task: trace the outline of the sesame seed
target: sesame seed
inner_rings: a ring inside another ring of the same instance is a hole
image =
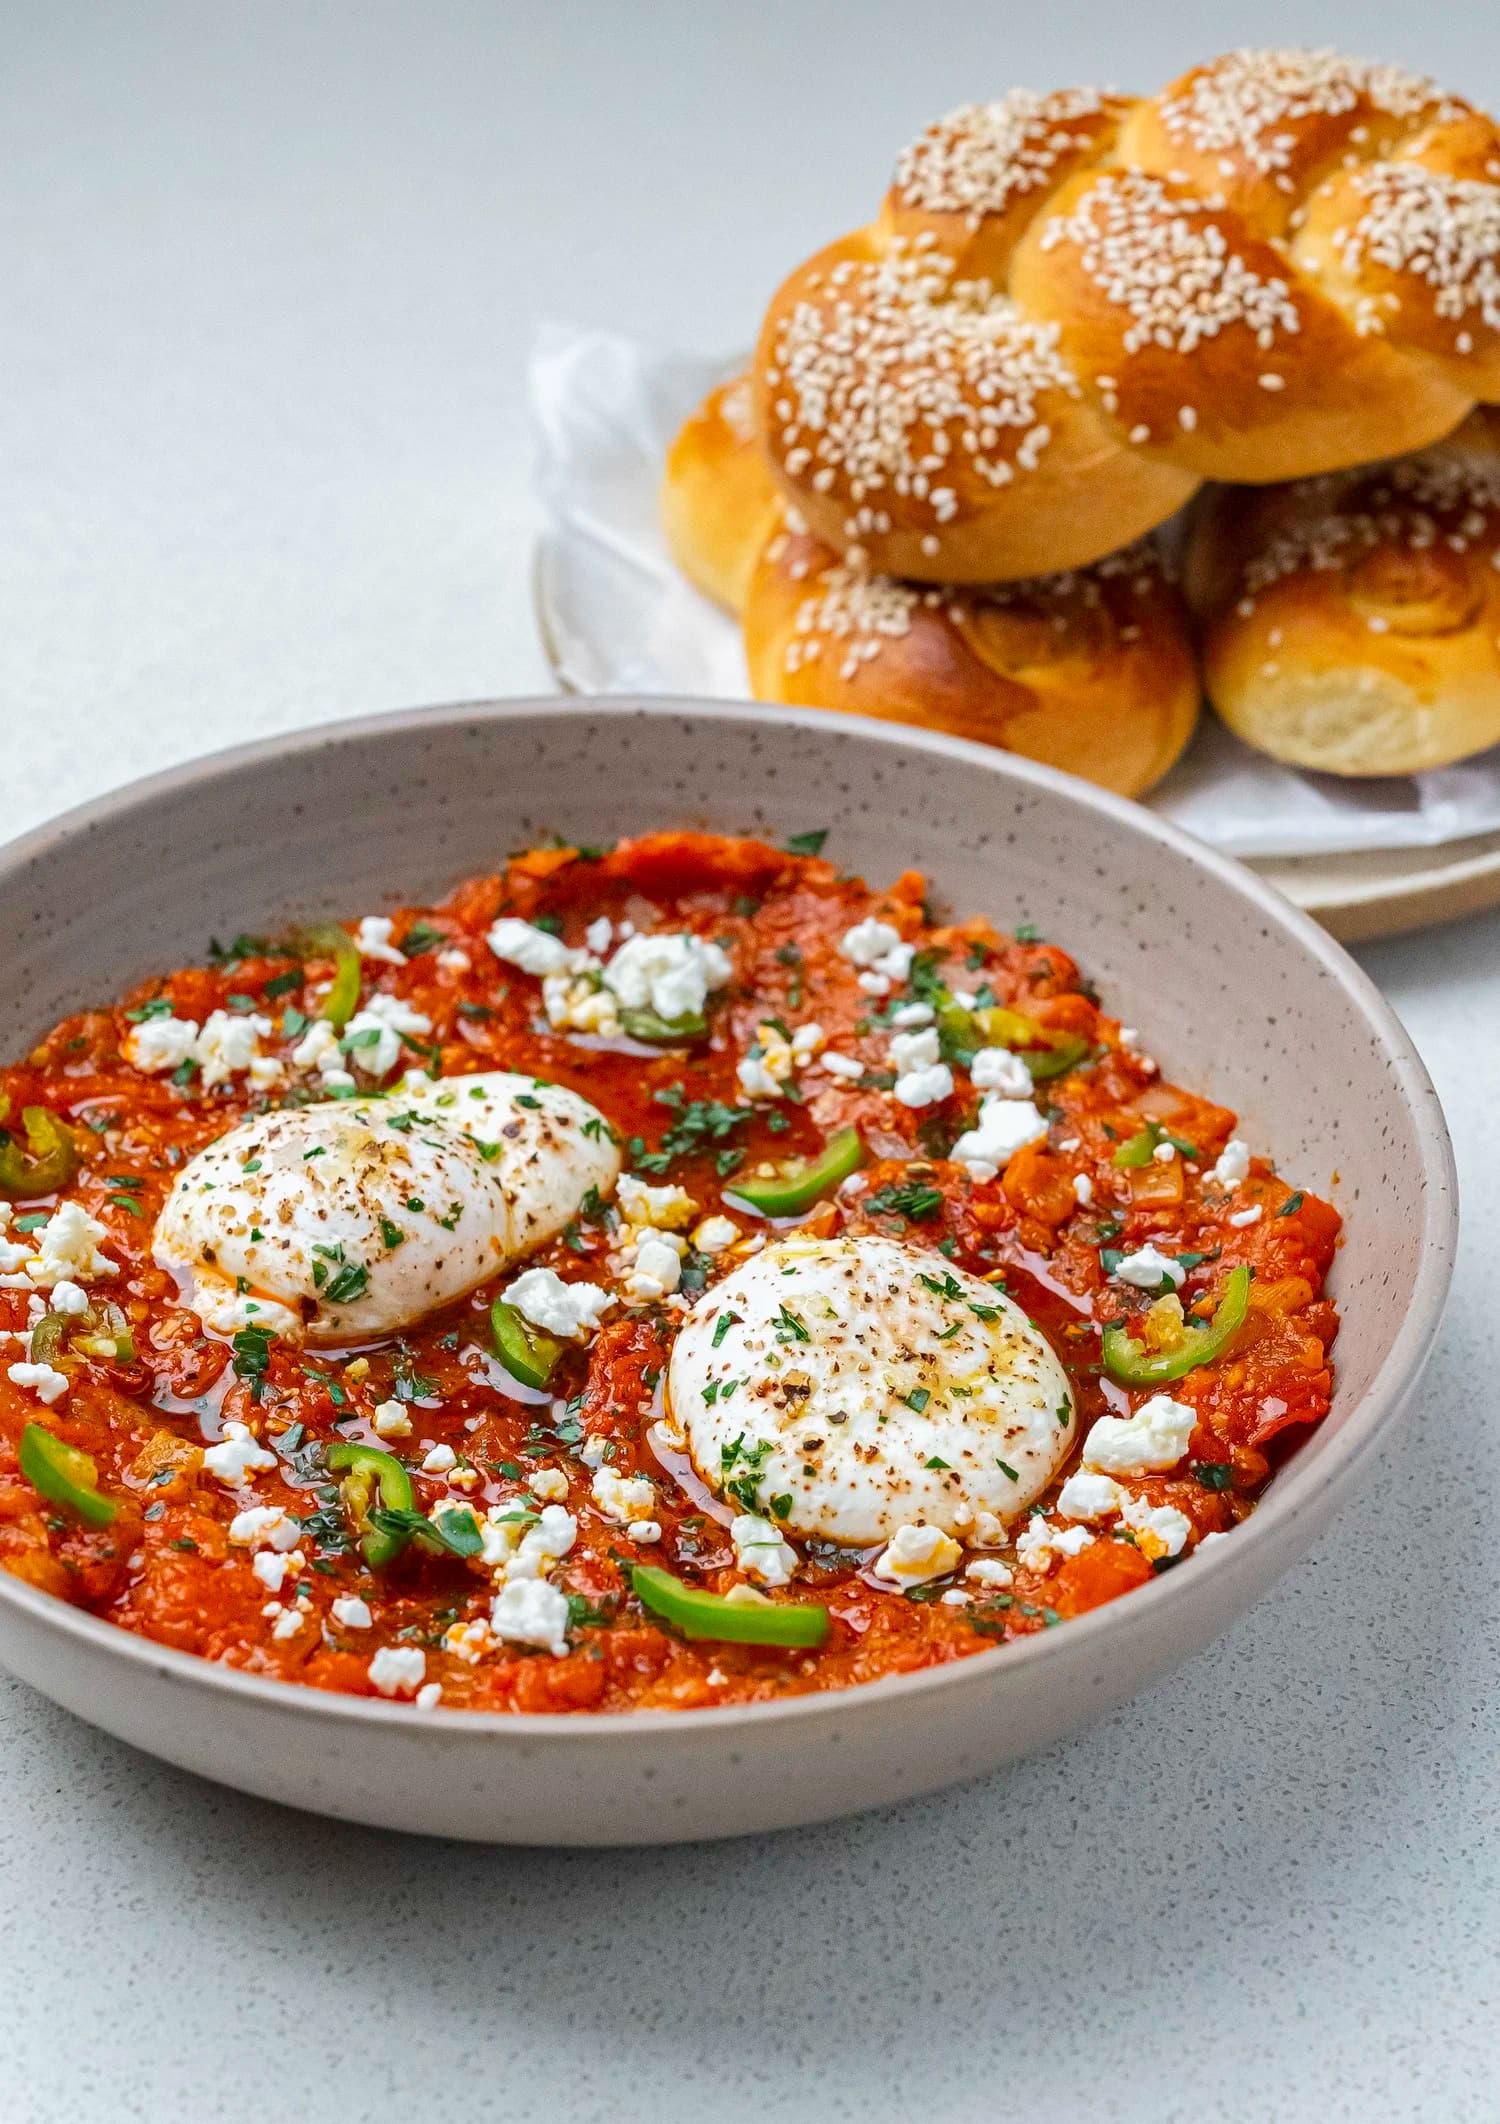
[[[1125,105],[1090,87],[1042,95],[1020,88],[991,103],[962,105],[928,128],[899,157],[893,185],[900,203],[928,212],[964,214],[970,227],[976,229],[987,215],[1002,213],[1014,198],[1057,180],[1059,164],[1076,153],[1088,153],[1109,132]]]

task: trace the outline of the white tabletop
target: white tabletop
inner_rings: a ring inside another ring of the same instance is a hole
[[[24,2124],[284,2117],[738,2118],[1252,2120],[1491,2117],[1500,1902],[1495,1279],[1500,1236],[1500,916],[1363,954],[1417,1038],[1448,1107],[1466,1188],[1468,1236],[1447,1329],[1425,1391],[1364,1493],[1301,1568],[1215,1648],[1097,1729],[1002,1777],[876,1816],[780,1838],[689,1851],[575,1856],[438,1846],[296,1816],[166,1771],[0,1678],[4,2114]],[[0,790],[11,829],[144,770],[240,737],[394,705],[546,688],[528,608],[528,447],[519,392],[529,332],[549,313],[710,350],[743,344],[767,287],[814,241],[866,217],[894,143],[958,100],[1083,78],[1147,87],[1222,44],[1317,38],[1423,65],[1470,94],[1500,92],[1500,37],[1485,10],[1289,4],[1170,4],[723,5],[713,0],[95,7],[3,10],[0,377]]]

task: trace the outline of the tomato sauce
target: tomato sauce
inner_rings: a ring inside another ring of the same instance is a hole
[[[525,852],[431,908],[401,909],[390,932],[404,961],[364,960],[364,992],[401,996],[432,1023],[403,1059],[439,1075],[512,1068],[576,1089],[604,1113],[624,1147],[624,1169],[685,1186],[703,1217],[728,1215],[747,1237],[767,1224],[720,1197],[736,1173],[816,1154],[834,1131],[857,1125],[868,1155],[860,1177],[795,1221],[812,1232],[893,1235],[1005,1287],[1045,1332],[1070,1376],[1084,1438],[1093,1420],[1146,1399],[1102,1371],[1100,1326],[1142,1320],[1153,1300],[1110,1279],[1109,1258],[1153,1243],[1189,1263],[1178,1299],[1201,1320],[1237,1264],[1253,1269],[1248,1318],[1224,1351],[1165,1388],[1196,1415],[1180,1467],[1131,1479],[1137,1494],[1185,1514],[1192,1538],[1174,1561],[1116,1530],[1041,1568],[1003,1548],[1008,1587],[950,1578],[901,1592],[872,1583],[867,1558],[809,1542],[789,1598],[827,1605],[830,1634],[815,1652],[682,1640],[632,1594],[632,1566],[647,1561],[717,1594],[743,1580],[727,1530],[735,1510],[652,1441],[675,1320],[735,1257],[689,1251],[677,1300],[617,1307],[588,1346],[569,1347],[547,1391],[519,1386],[490,1353],[487,1310],[508,1276],[376,1347],[329,1353],[274,1339],[258,1372],[203,1326],[151,1249],[155,1217],[182,1162],[242,1118],[320,1091],[294,1071],[260,1090],[241,1072],[207,1090],[188,1072],[146,1075],[125,1058],[132,1029],[153,1006],[202,1022],[214,1009],[270,1017],[263,1052],[287,1062],[316,1007],[329,968],[252,937],[63,1023],[0,1076],[0,1117],[17,1137],[24,1108],[46,1107],[71,1129],[81,1162],[62,1193],[97,1220],[130,1338],[113,1354],[63,1345],[67,1393],[49,1405],[13,1377],[38,1308],[18,1275],[0,1293],[0,1564],[27,1582],[145,1637],[246,1671],[327,1690],[372,1694],[371,1657],[382,1646],[418,1648],[444,1707],[533,1712],[705,1707],[831,1689],[995,1650],[1133,1590],[1247,1516],[1277,1460],[1328,1412],[1336,1315],[1323,1289],[1340,1228],[1337,1212],[1257,1159],[1232,1191],[1209,1177],[1234,1127],[1230,1111],[1169,1084],[1102,1010],[1064,949],[934,914],[916,873],[880,893],[821,859],[751,842],[672,832],[601,850]],[[372,1412],[393,1397],[407,1406],[413,1433],[399,1444],[424,1513],[446,1497],[487,1507],[530,1500],[539,1470],[577,1520],[577,1541],[553,1575],[571,1607],[566,1655],[491,1639],[471,1658],[455,1631],[485,1621],[495,1588],[480,1563],[411,1546],[384,1572],[365,1565],[325,1453],[340,1438],[379,1443]],[[598,917],[717,939],[734,963],[703,1040],[672,1049],[552,1029],[535,978],[497,960],[484,939],[501,914],[543,923],[575,945]],[[892,1097],[888,1013],[913,985],[983,995],[1087,1046],[1085,1061],[1036,1087],[1049,1132],[984,1180],[947,1155],[979,1103],[961,1074],[950,1097],[916,1110]],[[808,1023],[866,1066],[859,1080],[807,1068],[794,1098],[747,1099],[736,1069],[767,1021]],[[37,1490],[18,1466],[22,1429],[36,1423],[90,1456],[116,1517],[97,1527]],[[644,1552],[592,1505],[585,1439],[609,1441],[612,1467],[655,1483],[660,1539]],[[282,1506],[299,1521],[295,1577],[274,1601],[229,1525],[254,1504]],[[876,998],[839,943],[871,915],[918,947],[911,980]],[[608,1282],[613,1212],[596,1202],[536,1258],[565,1276]],[[275,1456],[275,1466],[232,1488],[204,1471],[203,1451],[239,1421]],[[1145,1129],[1184,1148],[1129,1168],[1116,1153]],[[56,1206],[52,1197],[13,1202],[11,1240]],[[433,1444],[453,1447],[458,1469],[429,1475],[420,1464]],[[334,1617],[353,1595],[370,1613],[358,1629]],[[297,1602],[301,1624],[278,1635],[274,1618]]]

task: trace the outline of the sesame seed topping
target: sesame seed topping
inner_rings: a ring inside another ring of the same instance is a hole
[[[1347,114],[1364,102],[1387,116],[1409,120],[1432,110],[1434,116],[1456,116],[1463,107],[1446,101],[1433,81],[1395,67],[1347,59],[1330,50],[1241,49],[1196,71],[1158,106],[1161,122],[1169,137],[1219,161],[1227,175],[1236,156],[1263,176],[1286,170],[1297,142],[1291,129],[1306,118]],[[1368,136],[1362,126],[1350,135],[1358,141]]]
[[[1076,380],[1058,352],[1056,326],[1031,323],[986,281],[953,281],[951,260],[921,244],[895,243],[878,262],[843,261],[828,276],[830,287],[816,300],[798,299],[778,323],[774,351],[789,406],[774,441],[793,478],[812,468],[811,483],[819,492],[838,487],[855,506],[889,492],[942,526],[963,513],[953,475],[960,468],[997,488],[1013,479],[1015,463],[1032,470],[1052,431],[1042,412],[1049,392],[1079,396]]]
[[[1365,203],[1357,220],[1335,236],[1345,270],[1355,274],[1366,257],[1391,271],[1413,274],[1434,291],[1436,315],[1456,320],[1477,309],[1489,330],[1500,330],[1500,186],[1443,175],[1414,162],[1382,162],[1361,170],[1354,181]]]
[[[1012,199],[1048,182],[1062,157],[1092,148],[1098,131],[1076,130],[1078,120],[1103,117],[1111,107],[1105,95],[1095,89],[1081,88],[1044,95],[1018,88],[992,103],[963,105],[932,125],[901,153],[893,182],[901,203],[932,212],[964,213],[971,228],[977,228],[986,215],[1002,212]]]
[[[1340,570],[1380,546],[1421,553],[1441,543],[1459,552],[1481,537],[1500,535],[1500,459],[1474,455],[1452,442],[1351,475],[1323,475],[1291,484],[1288,497],[1308,513],[1278,530],[1244,563],[1241,586],[1246,598],[1237,609],[1248,617],[1255,594],[1295,572]]]
[[[1105,606],[1107,587],[1112,583],[1141,596],[1172,577],[1166,557],[1156,541],[1147,537],[1085,568],[1056,572],[1015,583],[964,587],[961,604],[952,586],[918,586],[842,561],[822,570],[805,588],[794,618],[795,633],[783,656],[786,670],[793,672],[820,659],[826,647],[838,656],[838,677],[850,680],[889,643],[907,636],[921,611],[938,613],[960,626],[986,609],[1022,611],[1042,617],[1060,637],[1069,631],[1071,610],[1097,612]],[[1122,643],[1139,641],[1140,626],[1126,622],[1117,627]]]
[[[1259,345],[1269,345],[1278,331],[1295,334],[1301,321],[1286,278],[1261,276],[1239,255],[1217,217],[1223,213],[1223,200],[1172,191],[1164,179],[1124,170],[1099,177],[1069,216],[1048,220],[1040,240],[1045,251],[1067,243],[1078,249],[1083,270],[1109,300],[1125,309],[1133,320],[1122,340],[1128,353],[1152,344],[1186,354],[1227,327],[1241,325],[1256,333]]]

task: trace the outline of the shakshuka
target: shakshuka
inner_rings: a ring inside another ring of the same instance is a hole
[[[1328,1412],[1336,1313],[1323,1291],[1341,1220],[1238,1137],[1232,1112],[1165,1081],[1141,1036],[1108,1016],[1066,952],[1030,927],[947,919],[912,872],[880,892],[823,859],[819,834],[765,843],[672,831],[615,846],[535,849],[427,906],[211,945],[208,964],[152,978],[114,1006],[73,1015],[0,1076],[0,1564],[28,1583],[147,1638],[268,1678],[435,1707],[547,1713],[718,1706],[846,1685],[996,1650],[1137,1589],[1235,1532],[1283,1454]]]

